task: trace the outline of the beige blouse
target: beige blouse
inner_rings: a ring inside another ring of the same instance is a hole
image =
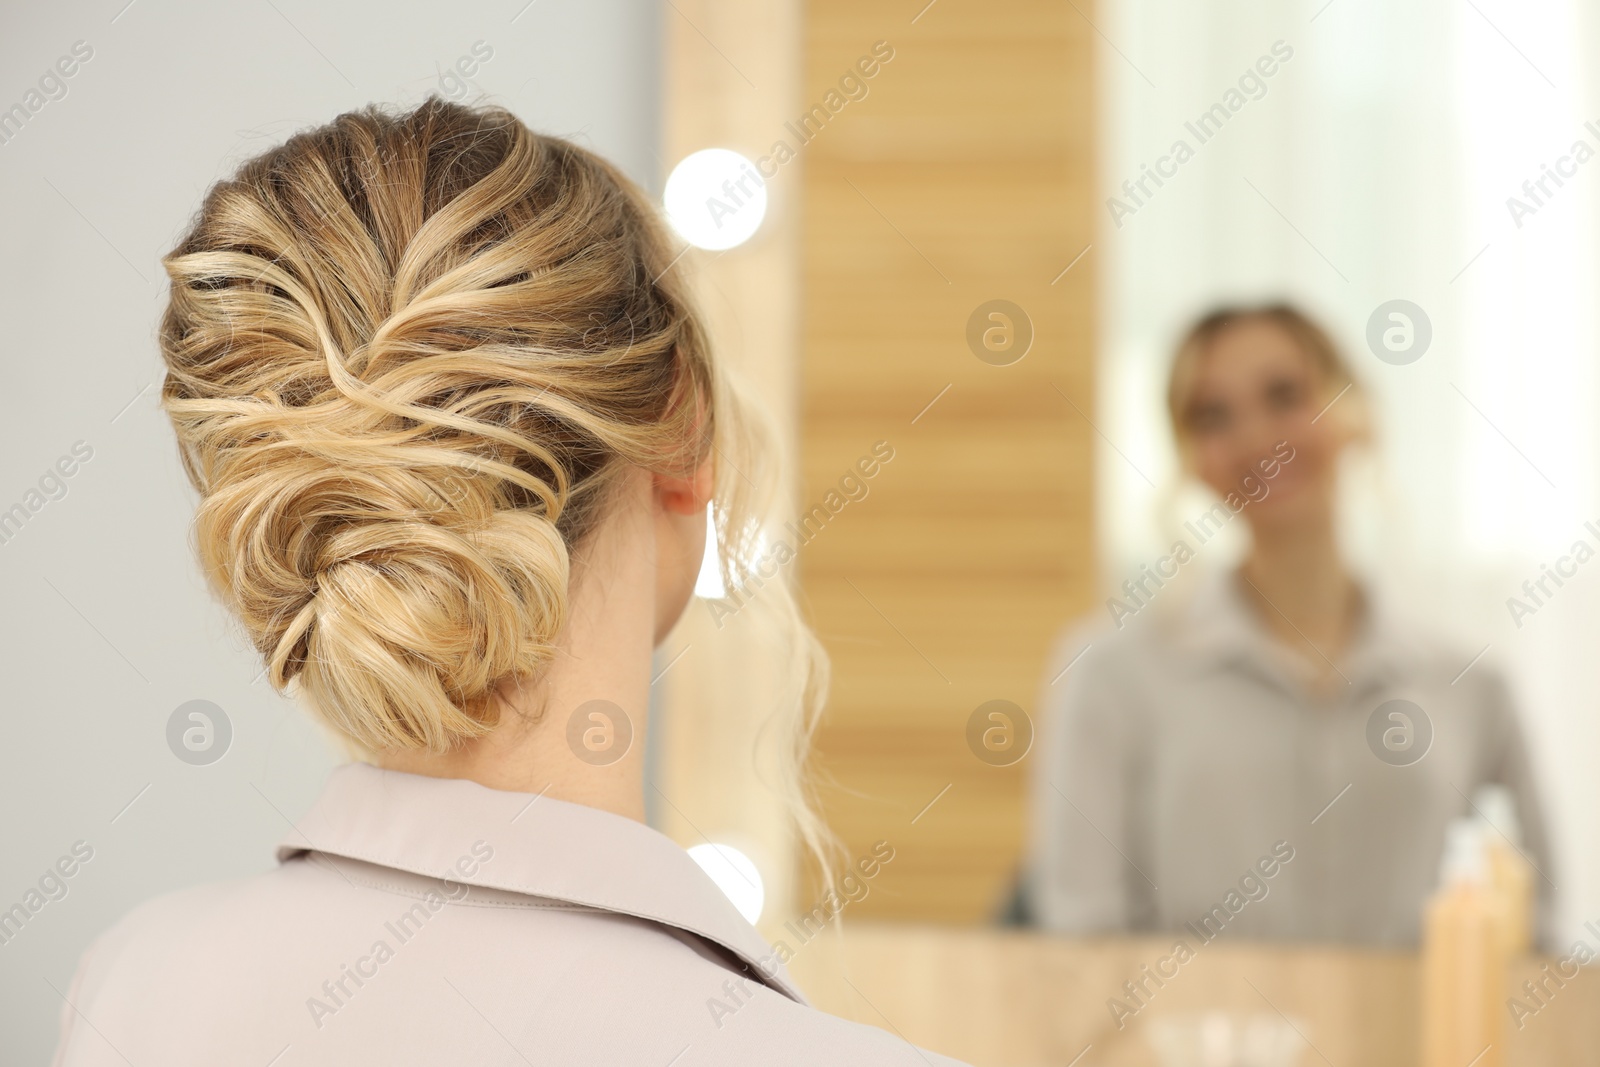
[[[1187,602],[1155,601],[1116,631],[1083,629],[1063,640],[1044,679],[1039,747],[1035,754],[1030,898],[1042,926],[1064,933],[1171,932],[1194,940],[1286,939],[1406,947],[1417,944],[1424,900],[1436,888],[1448,820],[1475,813],[1470,798],[1484,782],[1508,786],[1521,816],[1520,849],[1535,867],[1547,945],[1556,873],[1552,865],[1539,788],[1506,684],[1488,661],[1433,637],[1375,588],[1365,589],[1368,610],[1349,652],[1338,662],[1332,694],[1320,695],[1311,684],[1313,650],[1297,656],[1266,632],[1230,573],[1210,576]]]
[[[675,1067],[764,1064],[954,1065],[883,1030],[841,1020],[810,1008],[768,946],[682,848],[651,828],[621,816],[545,797],[491,790],[470,781],[428,778],[353,764],[336,769],[316,804],[278,849],[279,866],[265,875],[165,895],[136,909],[90,946],[67,996],[55,1067],[196,1067],[238,1063],[263,1067],[533,1064]]]

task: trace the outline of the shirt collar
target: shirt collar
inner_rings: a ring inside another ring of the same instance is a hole
[[[1242,577],[1236,568],[1208,574],[1186,609],[1181,641],[1199,664],[1208,666],[1234,662],[1254,667],[1292,685],[1299,685],[1304,671],[1263,624],[1253,606],[1245,599]],[[1403,677],[1417,655],[1414,628],[1407,625],[1398,606],[1380,585],[1357,576],[1356,580],[1365,607],[1352,643],[1335,665],[1354,687],[1380,686]],[[1307,656],[1318,655],[1308,648],[1301,650]]]
[[[280,864],[311,852],[351,858],[421,875],[595,908],[669,925],[720,945],[754,970],[754,976],[801,1003],[806,1003],[768,944],[681,846],[645,824],[602,810],[538,795],[494,790],[469,780],[432,778],[353,763],[335,768],[317,801],[276,849]],[[493,850],[491,860],[476,863],[486,845]]]

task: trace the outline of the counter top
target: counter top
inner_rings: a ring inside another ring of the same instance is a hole
[[[1142,1029],[1149,1019],[1211,1009],[1288,1016],[1300,1030],[1306,1043],[1299,1064],[1335,1067],[1416,1067],[1420,1059],[1419,959],[1411,953],[1315,946],[1188,941],[1190,958],[1174,952],[1175,937],[1075,940],[1024,931],[848,922],[841,931],[829,928],[798,947],[789,969],[820,1009],[899,1032],[915,1044],[985,1067],[1159,1067]],[[1560,986],[1518,1024],[1506,1009],[1505,1063],[1510,1067],[1600,1067],[1600,970],[1586,968]],[[1555,960],[1529,957],[1510,966],[1507,995],[1542,976],[1541,968]],[[1144,986],[1130,996],[1124,982]]]

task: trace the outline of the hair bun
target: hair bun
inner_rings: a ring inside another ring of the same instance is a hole
[[[567,549],[554,523],[530,511],[495,511],[486,528],[469,534],[424,520],[351,522],[327,537],[318,549],[311,599],[274,638],[270,623],[258,632],[275,643],[267,649],[273,682],[279,687],[298,676],[300,689],[334,726],[369,748],[422,746],[441,751],[458,738],[480,735],[497,721],[491,701],[495,684],[505,677],[534,675],[544,664],[563,619],[568,573]]]

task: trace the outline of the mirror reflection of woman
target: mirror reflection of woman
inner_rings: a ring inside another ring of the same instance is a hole
[[[1148,580],[1111,601],[1114,628],[1064,640],[1046,676],[1041,759],[1036,763],[1029,901],[1042,926],[1071,933],[1200,929],[1241,937],[1410,945],[1417,942],[1424,898],[1435,888],[1448,820],[1475,812],[1471,799],[1480,785],[1504,785],[1515,803],[1520,828],[1502,825],[1534,868],[1547,917],[1553,873],[1534,775],[1506,685],[1486,659],[1468,666],[1473,655],[1416,624],[1384,587],[1358,576],[1339,550],[1336,487],[1340,456],[1367,435],[1366,399],[1337,350],[1317,324],[1290,306],[1215,311],[1192,326],[1174,361],[1166,400],[1184,471],[1227,502],[1212,509],[1212,522],[1245,523],[1251,545],[1237,569],[1203,575],[1191,597]],[[1161,573],[1206,571],[1207,559],[1159,560]],[[1198,558],[1208,551],[1188,528],[1182,539]]]

